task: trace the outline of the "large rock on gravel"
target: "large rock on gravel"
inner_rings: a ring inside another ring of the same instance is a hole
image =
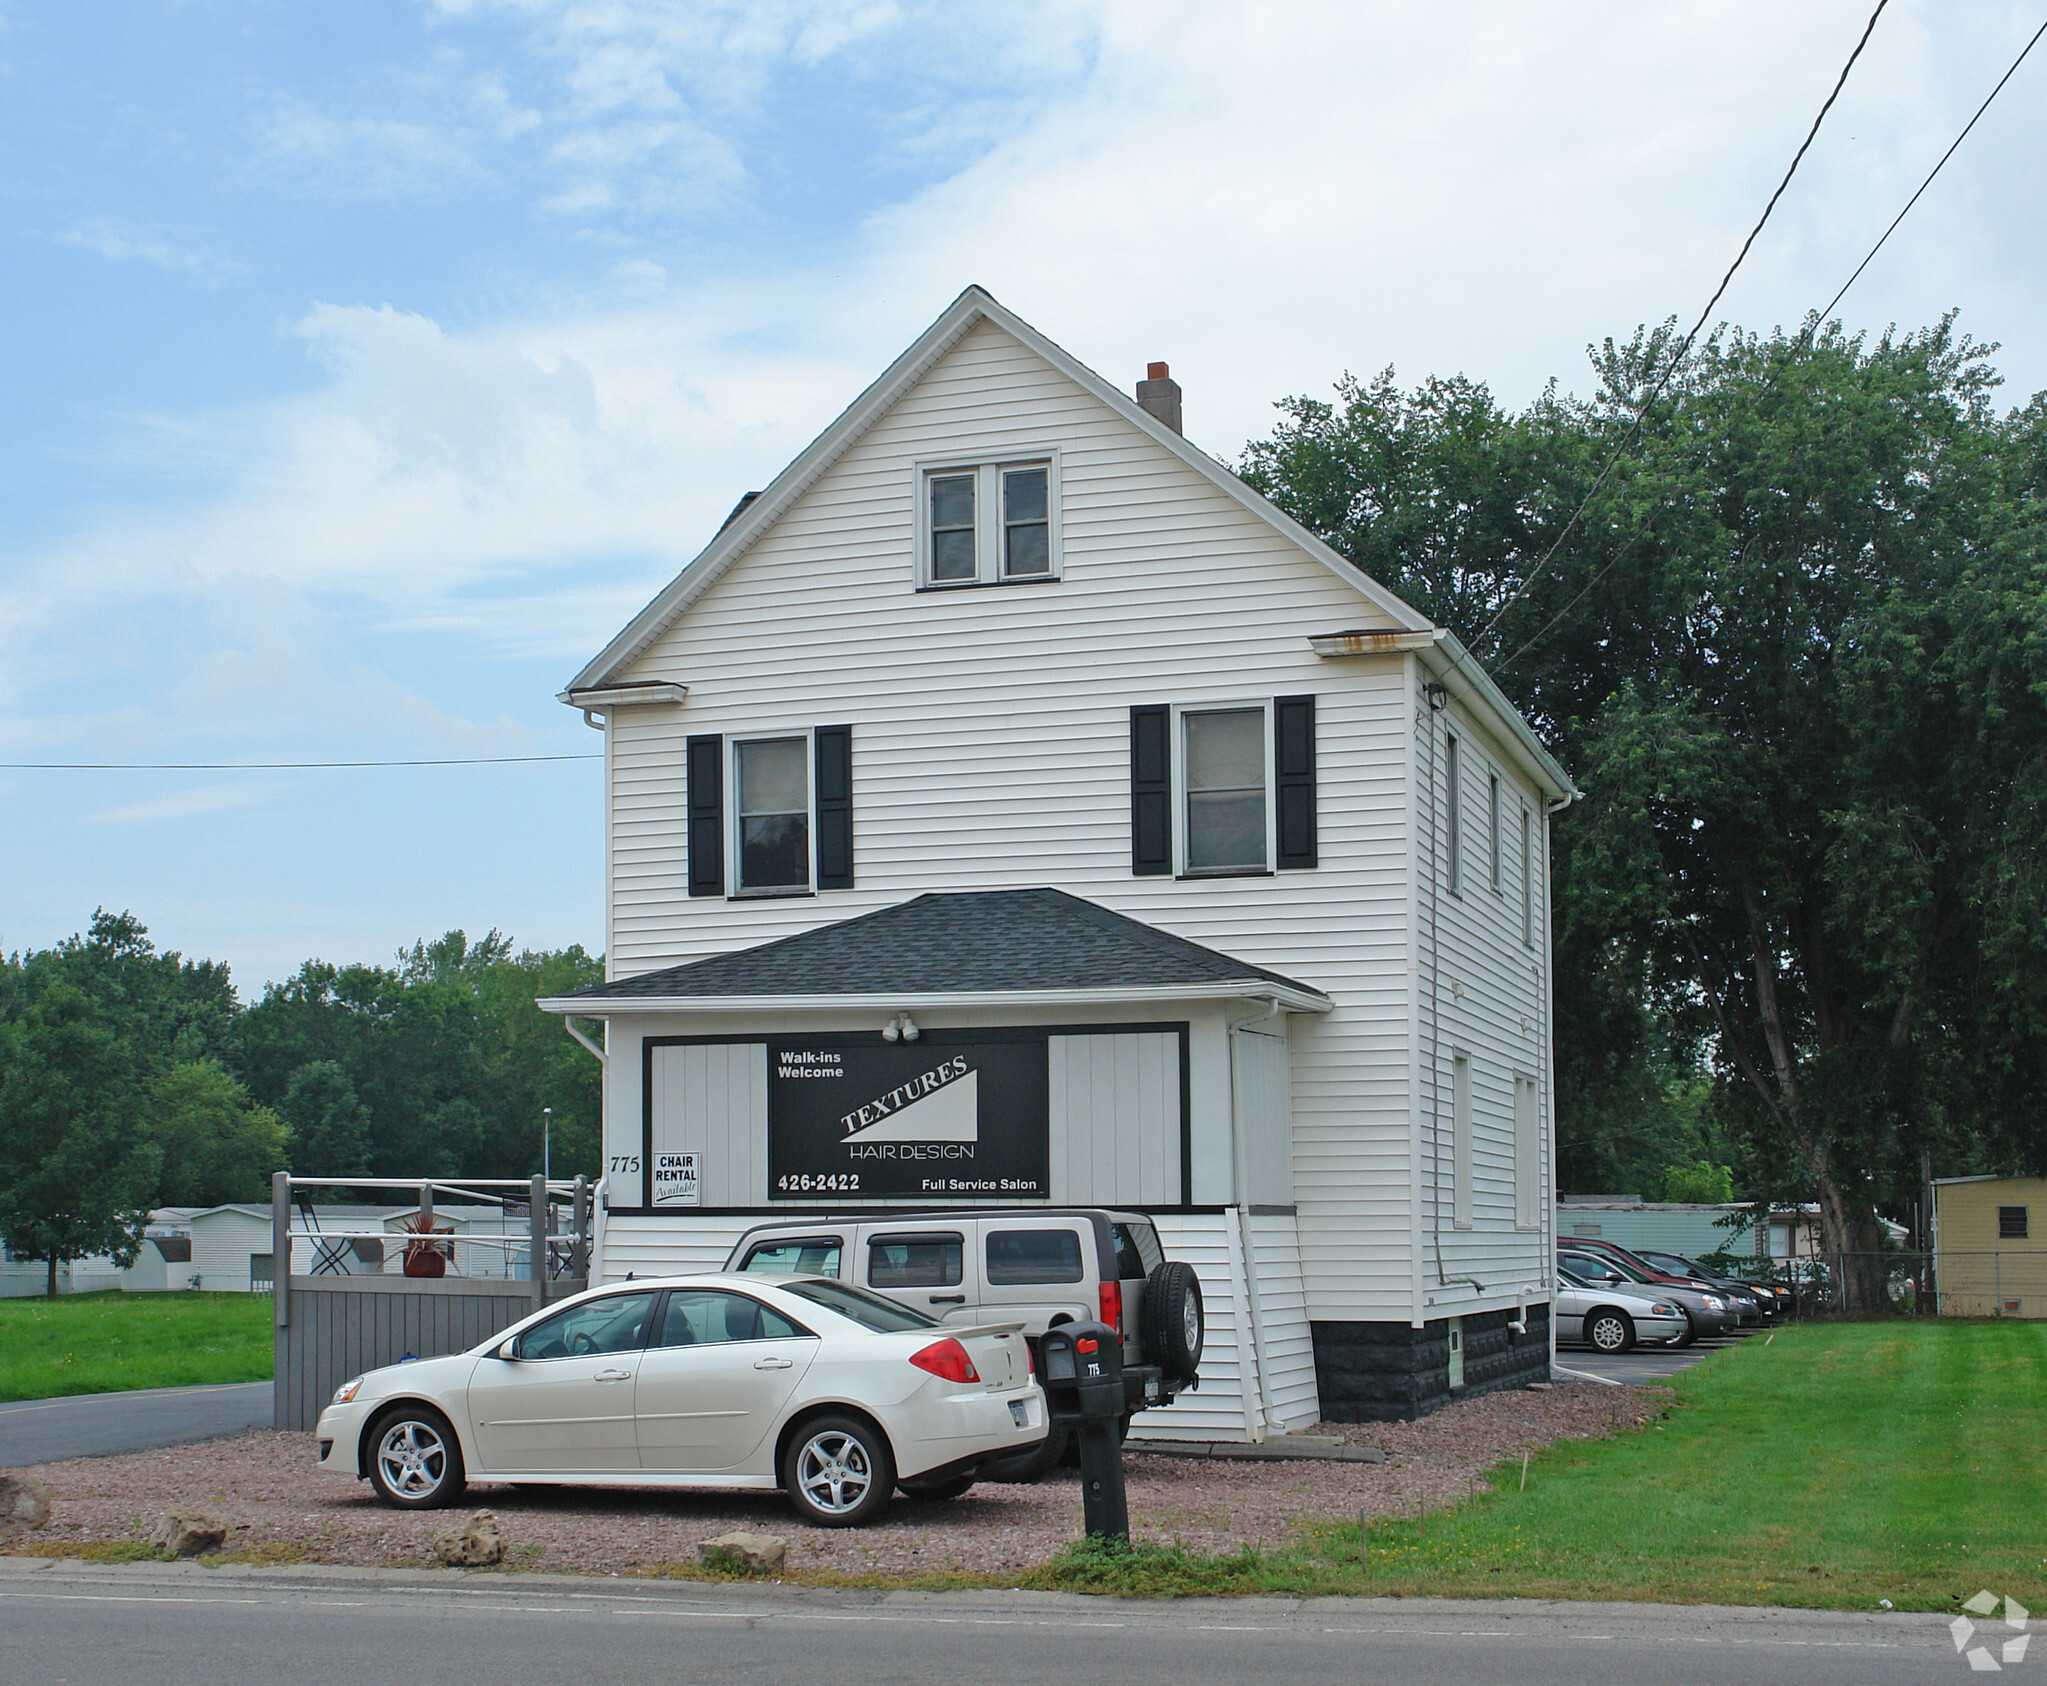
[[[699,1542],[699,1561],[707,1567],[730,1570],[740,1568],[753,1573],[777,1572],[783,1568],[786,1560],[786,1541],[782,1537],[737,1531]]]
[[[499,1564],[504,1557],[504,1544],[498,1520],[490,1510],[481,1509],[472,1513],[459,1529],[437,1542],[437,1552],[441,1563],[451,1567],[484,1567]]]
[[[0,1473],[0,1542],[10,1541],[48,1521],[51,1509],[51,1495],[49,1490],[31,1477],[17,1473]]]
[[[226,1525],[212,1516],[197,1512],[172,1511],[162,1514],[149,1537],[148,1544],[177,1558],[188,1558],[219,1550],[228,1531]]]

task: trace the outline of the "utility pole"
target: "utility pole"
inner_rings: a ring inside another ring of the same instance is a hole
[[[551,1107],[543,1106],[543,1174],[551,1183]]]

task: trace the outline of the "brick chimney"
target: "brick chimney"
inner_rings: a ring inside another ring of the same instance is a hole
[[[1136,385],[1136,400],[1140,407],[1176,433],[1182,433],[1182,395],[1180,385],[1170,377],[1168,364],[1164,362],[1150,362],[1147,369],[1147,378]]]

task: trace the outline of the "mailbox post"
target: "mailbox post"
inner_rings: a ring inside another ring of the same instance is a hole
[[[1113,1329],[1099,1322],[1074,1322],[1050,1328],[1041,1339],[1041,1375],[1053,1420],[1070,1424],[1078,1435],[1086,1530],[1089,1536],[1128,1538],[1129,1527],[1119,1421],[1126,1407],[1119,1334]]]

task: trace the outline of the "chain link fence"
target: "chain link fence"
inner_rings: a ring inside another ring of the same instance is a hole
[[[1932,1252],[1841,1253],[1770,1261],[1769,1270],[1752,1269],[1743,1274],[1791,1290],[1798,1315],[1834,1315],[1888,1308],[1899,1314],[1915,1316],[2047,1318],[2047,1249],[1959,1252],[1944,1250]]]

